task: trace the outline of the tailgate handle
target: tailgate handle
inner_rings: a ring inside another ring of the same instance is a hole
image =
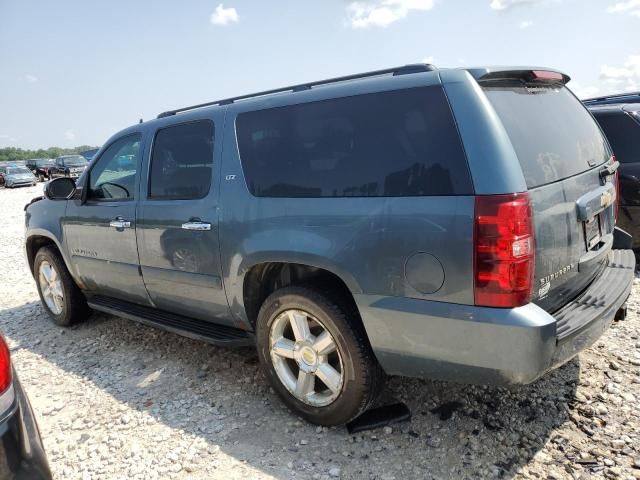
[[[615,187],[612,183],[608,182],[605,185],[585,194],[576,201],[578,221],[586,221],[593,217],[596,214],[606,209],[612,204],[616,197]]]
[[[600,170],[599,174],[601,178],[602,178],[615,174],[615,173],[618,169],[620,165],[620,161],[614,161],[614,162],[606,166]]]

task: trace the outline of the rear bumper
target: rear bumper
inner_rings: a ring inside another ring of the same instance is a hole
[[[612,250],[608,266],[580,297],[569,303],[553,316],[533,303],[513,309],[488,308],[404,298],[363,295],[355,296],[371,344],[378,360],[388,374],[424,377],[467,383],[504,385],[530,383],[551,369],[559,366],[596,341],[612,322],[617,311],[624,305],[633,285],[635,260],[632,250]]]
[[[47,480],[52,478],[33,412],[26,396],[14,372],[14,383],[13,387],[15,399],[11,407],[0,416],[0,473],[3,478],[10,478],[18,480]]]

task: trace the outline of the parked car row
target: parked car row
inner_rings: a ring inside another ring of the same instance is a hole
[[[376,401],[387,373],[474,383],[529,384],[595,342],[617,316],[621,316],[633,282],[635,262],[629,235],[616,226],[618,162],[593,117],[566,87],[569,77],[560,71],[532,68],[483,68],[439,70],[430,65],[414,65],[298,85],[170,111],[117,133],[102,147],[86,171],[64,169],[68,176],[47,183],[44,196],[26,206],[26,255],[45,310],[62,327],[84,320],[91,309],[112,313],[220,345],[255,345],[263,368],[275,391],[292,410],[315,424],[336,425],[352,420]]]
[[[34,159],[28,160],[22,164],[13,162],[5,165],[0,165],[0,187],[12,188],[22,186],[33,186],[38,181],[42,182],[61,177],[68,177],[76,179],[83,173],[89,163],[87,159],[81,155],[66,155],[54,159]]]

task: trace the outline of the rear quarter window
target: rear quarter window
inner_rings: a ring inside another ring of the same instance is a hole
[[[530,86],[518,81],[495,81],[482,83],[483,90],[497,113],[508,134],[521,166],[528,189],[551,183],[576,175],[603,163],[610,158],[606,142],[596,123],[588,112],[566,87],[550,86]]]
[[[617,160],[623,163],[640,162],[640,124],[630,116],[623,112],[617,113],[596,113],[595,117],[606,135]]]
[[[243,113],[238,116],[236,126],[240,155],[248,187],[253,195],[264,197],[363,197],[473,194],[473,190],[465,156],[449,106],[441,86],[361,95]]]

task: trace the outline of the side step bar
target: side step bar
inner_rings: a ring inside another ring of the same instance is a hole
[[[89,297],[88,302],[90,307],[96,310],[122,317],[166,330],[174,333],[220,346],[249,346],[254,345],[253,336],[243,330],[202,320],[187,317],[123,301],[100,295]]]

